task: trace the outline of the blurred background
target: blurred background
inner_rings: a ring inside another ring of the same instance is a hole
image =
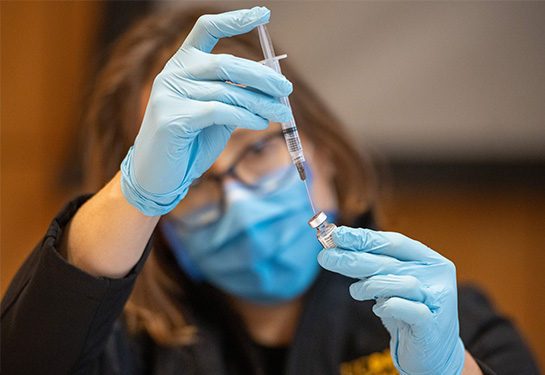
[[[503,313],[515,320],[545,369],[545,245],[545,78],[545,2],[505,1],[424,2],[304,1],[199,1],[89,1],[1,1],[1,290],[3,295],[14,273],[44,234],[50,221],[66,200],[81,192],[81,134],[79,126],[82,106],[96,70],[107,55],[112,40],[134,20],[155,8],[208,5],[222,11],[265,4],[273,11],[269,28],[278,54],[286,53],[293,64],[350,128],[355,138],[372,154],[383,172],[382,221],[385,229],[399,231],[430,246],[455,262],[459,281],[479,284]]]

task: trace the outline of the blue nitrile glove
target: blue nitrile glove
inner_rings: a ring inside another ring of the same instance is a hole
[[[271,12],[263,7],[256,7],[250,10],[241,10],[215,15],[201,16],[177,53],[169,60],[160,74],[155,78],[150,98],[139,134],[121,166],[122,174],[121,185],[124,196],[131,204],[147,215],[162,215],[172,210],[185,195],[190,184],[210,167],[222,151],[231,134],[237,126],[252,129],[265,129],[270,121],[287,122],[291,116],[289,108],[279,103],[275,98],[290,95],[292,84],[275,71],[257,62],[226,55],[209,54],[219,38],[243,34],[268,21]],[[231,83],[247,86],[250,90]]]
[[[459,335],[457,304],[456,270],[453,263],[421,243],[397,233],[338,227],[333,233],[333,239],[339,248],[323,249],[318,256],[319,264],[326,269],[351,277],[361,279],[350,286],[350,295],[357,300],[377,300],[376,304],[373,308],[374,313],[379,316],[391,336],[390,346],[393,362],[401,374],[417,375],[459,375],[464,367],[465,349]]]

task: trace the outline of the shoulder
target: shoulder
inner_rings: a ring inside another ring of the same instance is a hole
[[[493,304],[490,298],[483,290],[476,286],[471,284],[461,284],[458,288],[458,304],[460,328],[460,335],[466,345],[474,343],[483,337],[483,333],[487,332],[491,333],[497,330],[503,331],[503,327],[509,327],[512,323],[499,312]]]
[[[539,374],[535,360],[527,344],[513,321],[498,311],[491,300],[484,291],[473,285],[461,285],[458,289],[458,300],[460,331],[460,336],[466,348],[480,364],[484,363],[498,374]]]
[[[478,335],[489,329],[497,329],[503,327],[512,327],[512,322],[499,311],[485,291],[477,286],[472,284],[461,284],[458,288],[458,304],[460,327],[460,334],[465,341],[469,339],[475,340]]]
[[[493,316],[498,316],[498,313],[490,298],[484,290],[473,284],[460,284],[458,287],[458,305],[460,314],[472,318],[489,318]]]

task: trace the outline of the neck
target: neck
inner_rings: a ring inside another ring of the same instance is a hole
[[[293,340],[299,319],[303,306],[303,297],[298,297],[296,299],[273,305],[261,305],[234,298],[232,299],[233,307],[241,316],[253,340],[259,344],[274,347],[289,345]]]

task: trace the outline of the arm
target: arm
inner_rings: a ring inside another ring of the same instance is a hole
[[[115,278],[124,277],[135,265],[141,257],[149,238],[159,219],[159,216],[147,216],[128,203],[121,192],[120,183],[120,173],[118,173],[106,186],[80,208],[69,224],[61,244],[60,253],[72,264],[91,275]]]
[[[289,108],[277,102],[274,98],[289,95],[292,87],[290,82],[273,70],[256,62],[227,55],[211,55],[211,50],[220,38],[245,33],[268,20],[270,12],[265,8],[256,8],[200,17],[180,48],[155,78],[147,108],[137,137],[121,166],[121,172],[98,194],[81,209],[71,223],[62,250],[70,262],[96,276],[122,277],[131,269],[140,257],[144,247],[160,216],[172,210],[185,195],[191,183],[209,168],[224,148],[230,136],[237,126],[253,129],[263,129],[272,121],[285,121],[292,116]],[[231,82],[258,90],[261,94],[227,83]],[[115,247],[116,252],[105,251],[104,244]]]
[[[266,8],[257,8],[201,17],[183,44],[155,80],[142,125],[134,144],[122,164],[120,173],[95,196],[83,205],[81,201],[71,204],[53,222],[48,233],[17,274],[2,303],[2,373],[55,373],[83,372],[96,364],[115,321],[121,312],[150,247],[147,243],[160,215],[166,214],[183,198],[191,182],[209,168],[223,149],[232,132],[238,126],[254,129],[264,129],[270,121],[285,121],[292,116],[289,108],[277,102],[274,98],[290,95],[291,82],[273,70],[256,62],[227,55],[213,55],[209,53],[219,38],[245,33],[268,20],[269,12]]]
[[[134,268],[124,278],[114,279],[93,276],[68,263],[59,253],[60,244],[64,236],[67,224],[86,201],[88,197],[80,197],[66,205],[52,222],[44,238],[29,256],[12,281],[2,301],[1,329],[2,345],[2,374],[36,374],[43,373],[58,374],[76,372],[96,362],[113,325],[123,308],[138,274],[150,249],[148,244],[144,254]],[[105,251],[115,252],[115,248],[107,247]]]

